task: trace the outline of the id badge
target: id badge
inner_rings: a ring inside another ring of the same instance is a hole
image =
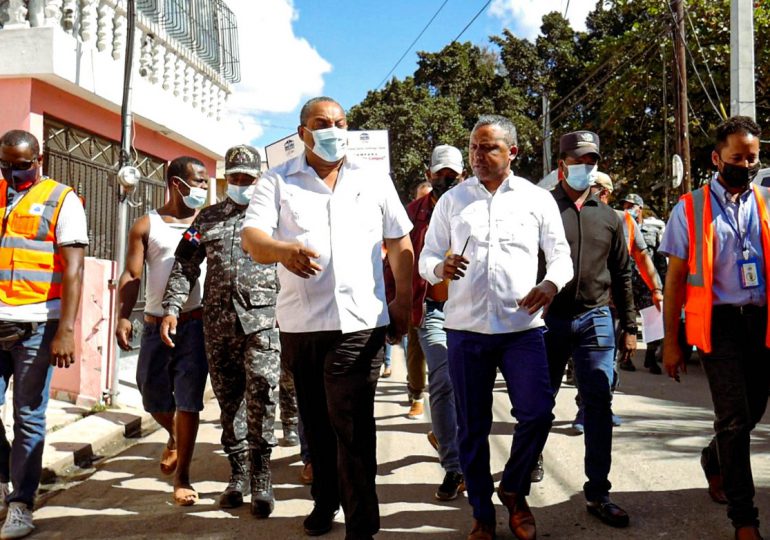
[[[756,257],[744,260],[738,262],[740,273],[741,287],[744,289],[750,289],[758,287],[759,285],[758,266]]]

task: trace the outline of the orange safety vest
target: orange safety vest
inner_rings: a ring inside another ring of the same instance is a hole
[[[688,273],[685,302],[685,325],[687,341],[707,353],[712,352],[711,333],[711,325],[713,301],[713,270],[715,247],[715,239],[710,190],[710,186],[706,186],[682,196],[688,229],[689,239]],[[767,281],[770,276],[770,215],[767,210],[770,206],[770,189],[752,184],[760,223],[767,295],[767,305],[770,309],[770,286]],[[766,331],[765,345],[770,348],[770,317]]]
[[[7,182],[0,178],[0,215],[2,219],[2,235],[0,239],[0,301],[10,305],[26,305],[61,298],[62,286],[62,264],[55,236],[55,231],[61,206],[65,197],[72,189],[53,180],[45,178],[30,188],[6,217]]]
[[[635,234],[634,219],[628,212],[624,211],[624,216],[628,232],[627,239],[627,247],[629,254],[631,254],[635,239]]]

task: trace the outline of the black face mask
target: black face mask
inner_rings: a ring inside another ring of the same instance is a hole
[[[432,192],[435,193],[436,199],[440,198],[443,194],[447,192],[450,188],[454,186],[457,180],[457,177],[453,178],[445,177],[441,177],[431,180]]]
[[[745,188],[756,177],[761,167],[761,163],[759,162],[749,167],[744,167],[723,162],[723,167],[719,174],[728,187],[737,188]]]

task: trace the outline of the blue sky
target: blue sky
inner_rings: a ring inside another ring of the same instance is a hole
[[[242,118],[241,123],[255,145],[261,147],[292,132],[298,123],[298,111],[305,100],[316,95],[329,95],[348,108],[358,103],[379,84],[445,0],[258,0],[228,0],[239,18],[243,83],[236,86],[233,102],[234,110]],[[485,45],[490,35],[500,34],[505,27],[521,37],[535,38],[542,14],[551,11],[563,12],[569,2],[568,16],[576,27],[582,27],[587,12],[597,4],[595,0],[493,0],[459,40]],[[392,75],[401,79],[413,73],[417,66],[417,51],[438,51],[453,40],[485,4],[487,0],[449,0],[434,21]],[[244,21],[256,21],[255,28]]]

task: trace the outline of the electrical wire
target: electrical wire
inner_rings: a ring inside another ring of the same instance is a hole
[[[573,95],[590,82],[593,77],[604,70],[613,60],[626,54],[633,48],[637,48],[638,43],[634,42],[627,48],[630,50],[615,53],[607,59],[600,65],[580,83],[576,86],[564,97],[550,107],[551,112],[558,108],[568,100]],[[668,27],[666,27],[652,39],[655,42],[666,33],[668,32]]]
[[[693,35],[694,35],[696,43],[703,59],[704,65],[720,106],[720,110],[722,111],[724,117],[726,118],[722,99],[720,95],[709,66],[708,60],[702,47],[688,8],[685,3],[685,12]]]
[[[407,48],[395,64],[381,82],[377,85],[377,89],[381,88],[411,50],[412,48],[422,36],[445,6],[449,0],[445,0],[433,15],[417,36]]]
[[[457,42],[458,40],[473,23],[490,4],[492,0],[488,0],[482,7],[466,25],[460,33],[456,36],[452,42],[453,43]]]
[[[697,79],[709,102],[719,118],[724,120],[722,113],[718,107],[717,107],[700,75],[693,55],[685,39],[680,30],[676,15],[668,2],[664,0],[669,9],[674,23],[673,25],[676,33],[681,35],[680,37],[685,45],[685,49],[688,55]]]

